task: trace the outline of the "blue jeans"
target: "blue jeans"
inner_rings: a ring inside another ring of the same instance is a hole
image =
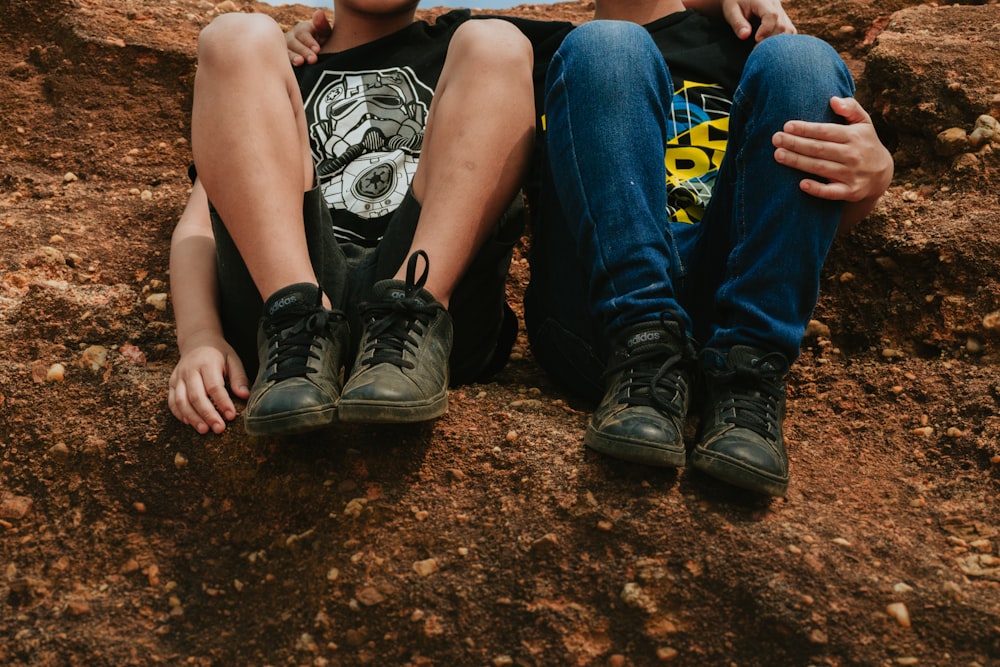
[[[817,299],[821,268],[837,229],[844,205],[803,194],[798,185],[804,174],[774,162],[771,137],[788,119],[841,123],[829,107],[830,96],[851,96],[855,86],[845,65],[831,47],[818,39],[797,35],[772,36],[756,46],[746,64],[733,100],[727,149],[709,205],[701,221],[693,223],[668,222],[664,160],[673,85],[662,56],[645,28],[628,22],[592,21],[573,30],[553,57],[546,84],[546,146],[550,169],[543,175],[541,199],[532,204],[531,282],[525,296],[525,317],[533,352],[541,365],[565,387],[595,399],[603,393],[603,368],[616,334],[629,325],[656,320],[665,309],[676,314],[698,346],[725,351],[738,343],[783,353],[790,361],[798,357],[800,340]]]

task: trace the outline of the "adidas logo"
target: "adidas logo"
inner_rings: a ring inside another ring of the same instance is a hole
[[[626,343],[627,347],[631,348],[639,344],[648,342],[659,341],[663,335],[657,331],[645,331],[635,335],[628,339]]]
[[[287,306],[299,301],[299,294],[291,294],[283,297],[274,303],[269,310],[267,314],[272,315],[279,310]]]

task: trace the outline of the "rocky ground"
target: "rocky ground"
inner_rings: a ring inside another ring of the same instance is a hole
[[[1000,380],[997,373],[1000,320],[1000,139],[966,138],[982,115],[1000,116],[1000,5],[914,6],[903,0],[805,0],[788,6],[800,29],[826,38],[842,52],[859,79],[859,96],[876,115],[896,151],[897,177],[873,216],[832,251],[813,325],[790,379],[787,430],[794,475],[787,499],[770,501],[746,496],[694,473],[651,470],[593,456],[580,443],[590,407],[554,389],[536,366],[522,337],[511,365],[493,383],[456,390],[447,416],[421,429],[339,428],[294,441],[251,441],[237,424],[221,436],[199,436],[173,419],[166,406],[166,383],[176,357],[169,297],[168,241],[187,194],[188,120],[197,31],[221,11],[266,11],[288,27],[309,9],[184,0],[4,0],[0,18],[0,521],[0,663],[14,665],[650,665],[1000,665]],[[574,2],[516,7],[522,17],[586,19],[592,7]],[[509,289],[516,304],[526,282],[523,240]]]

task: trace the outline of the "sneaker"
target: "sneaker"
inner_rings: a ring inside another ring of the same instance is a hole
[[[589,448],[616,458],[660,467],[682,467],[685,462],[684,428],[690,393],[690,376],[687,368],[693,356],[679,323],[662,319],[658,322],[646,322],[629,327],[619,336],[607,374],[608,379],[606,392],[587,429],[584,441]]]
[[[778,352],[769,353],[747,346],[734,346],[727,355],[712,351],[718,363],[705,369],[707,401],[701,424],[701,436],[691,455],[692,465],[706,474],[744,489],[773,496],[785,496],[789,480],[789,465],[782,433],[782,425],[785,407],[785,377],[790,363]]]
[[[370,301],[361,305],[362,335],[354,370],[343,391],[339,405],[339,420],[347,422],[382,423],[410,423],[431,420],[443,414],[448,407],[449,361],[453,337],[451,315],[423,286],[426,282],[427,267],[418,281],[414,280],[417,261],[421,256],[427,264],[427,254],[418,250],[409,259],[405,281],[383,280],[374,285]]]
[[[260,367],[248,401],[244,419],[247,432],[255,436],[275,436],[296,434],[318,429],[334,422],[341,385],[342,360],[348,344],[348,326],[343,313],[322,307],[322,293],[316,284],[302,283],[285,287],[274,294],[266,301],[258,333],[258,349]]]

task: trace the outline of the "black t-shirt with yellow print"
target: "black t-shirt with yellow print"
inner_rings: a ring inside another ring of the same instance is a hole
[[[726,149],[732,100],[745,64],[754,43],[753,39],[740,40],[724,20],[710,18],[691,9],[671,14],[645,25],[663,56],[672,77],[674,89],[665,155],[666,178],[668,191],[668,219],[673,222],[693,223],[701,219],[712,193],[719,167]],[[533,173],[526,188],[530,201],[539,188],[538,170],[545,167],[543,103],[545,76],[550,60],[561,42],[573,27],[567,23],[552,23],[511,19],[531,40],[535,49],[535,92],[539,134]]]

